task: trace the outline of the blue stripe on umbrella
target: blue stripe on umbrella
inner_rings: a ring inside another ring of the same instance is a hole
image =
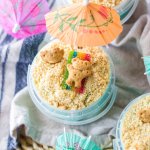
[[[45,33],[44,33],[42,34],[41,34],[34,36],[28,38],[24,40],[20,53],[19,60],[17,64],[16,65],[16,81],[15,94],[20,90],[26,86],[27,84],[27,72],[28,66],[33,60],[38,51],[38,48],[40,44],[43,40],[45,36]],[[16,141],[13,140],[10,136],[9,134],[8,140],[8,144],[7,148],[8,150],[12,150],[14,149],[14,145],[16,145]]]
[[[8,56],[9,52],[9,48],[7,48],[5,57],[4,62],[2,62],[1,66],[2,64],[2,79],[1,83],[2,81],[1,85],[1,89],[0,102],[0,111],[1,109],[1,104],[3,97],[4,88],[5,76],[5,69]]]

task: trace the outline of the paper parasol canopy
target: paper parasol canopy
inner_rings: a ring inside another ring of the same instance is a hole
[[[45,0],[4,0],[0,0],[0,26],[9,34],[16,38],[24,38],[37,34],[44,32],[46,32],[46,28],[44,15],[49,12],[49,7],[47,1]]]
[[[120,17],[116,11],[114,9],[91,3],[87,2],[89,1],[84,1],[84,3],[81,3],[73,4],[67,7],[58,10],[53,12],[48,13],[45,17],[46,19],[46,24],[48,32],[54,37],[59,39],[65,43],[70,44],[73,46],[82,46],[80,47],[89,46],[101,46],[106,45],[113,41],[122,31],[123,28],[120,21]]]

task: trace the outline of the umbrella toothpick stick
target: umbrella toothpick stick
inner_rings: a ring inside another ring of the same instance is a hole
[[[85,5],[85,6],[89,4],[89,0],[83,0],[83,5]]]

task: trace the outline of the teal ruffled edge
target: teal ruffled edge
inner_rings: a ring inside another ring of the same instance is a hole
[[[148,75],[150,75],[150,56],[144,56],[146,57],[142,57],[143,61],[144,61],[145,69],[145,73],[143,74]]]
[[[80,137],[80,136],[73,133],[63,133],[65,134],[61,134],[57,139],[56,146],[56,150],[102,150],[101,148],[96,145],[92,140],[91,142],[91,137],[87,138],[83,137]]]

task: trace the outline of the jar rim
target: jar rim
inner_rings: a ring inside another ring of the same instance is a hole
[[[31,74],[32,70],[32,66],[31,64],[31,68],[30,68],[28,76],[29,76],[31,84],[36,95],[37,95],[41,102],[46,103],[44,104],[48,105],[48,108],[52,109],[52,110],[57,112],[60,113],[70,114],[83,113],[89,110],[90,109],[91,109],[96,105],[100,102],[99,101],[103,100],[106,95],[107,95],[108,91],[111,87],[112,86],[115,84],[115,74],[114,65],[110,57],[106,51],[105,52],[105,53],[108,58],[110,66],[110,79],[105,91],[101,97],[96,101],[94,102],[90,105],[89,106],[82,109],[76,110],[64,110],[57,108],[52,107],[54,106],[50,106],[50,104],[47,104],[45,100],[40,96],[39,95],[35,87],[34,86],[33,80]],[[53,43],[53,42],[46,45],[41,49],[43,49],[47,46]],[[34,63],[36,57],[35,57],[32,64]],[[54,41],[55,43],[55,40]]]

